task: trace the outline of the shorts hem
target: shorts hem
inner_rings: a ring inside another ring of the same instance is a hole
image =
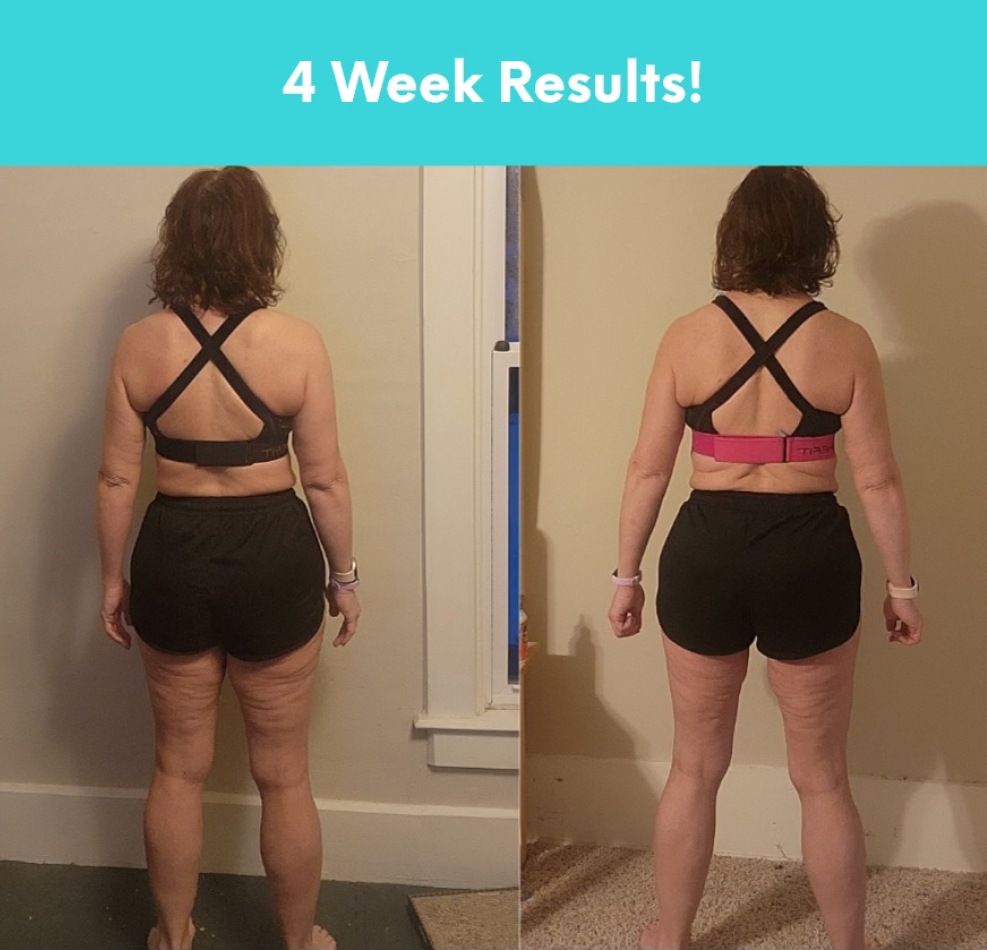
[[[662,634],[669,640],[681,648],[698,655],[714,657],[723,656],[731,656],[749,650],[754,641],[752,641],[735,649],[731,648],[725,649],[719,646],[714,646],[702,643],[698,644],[694,641],[688,641],[678,637],[661,628]]]
[[[222,645],[218,642],[204,647],[190,650],[170,649],[159,645],[140,632],[135,626],[134,630],[140,640],[148,647],[154,651],[173,656],[193,656],[202,654],[218,648],[222,649]]]
[[[166,648],[154,642],[134,628],[135,632],[140,640],[151,649],[157,652],[172,656],[182,656],[189,657],[203,654],[215,649],[221,649],[226,654],[242,662],[262,662],[281,658],[309,644],[318,634],[324,626],[326,614],[325,609],[314,629],[296,642],[286,648],[280,648],[272,653],[259,656],[242,656],[228,649],[219,641],[208,646],[187,650]]]
[[[302,639],[286,648],[281,648],[272,653],[259,656],[254,655],[246,656],[241,656],[227,649],[227,654],[240,662],[251,663],[258,663],[282,658],[310,644],[322,630],[325,622],[326,612],[324,610],[314,630]]]
[[[766,658],[784,662],[798,661],[816,657],[842,646],[851,640],[859,628],[859,619],[850,632],[835,639],[820,649],[815,647],[808,651],[789,651],[779,652],[773,651],[769,652],[761,648],[761,644],[757,642],[757,649]]]

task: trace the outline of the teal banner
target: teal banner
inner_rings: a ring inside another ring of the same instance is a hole
[[[929,6],[835,1],[823,5],[783,2],[462,4],[439,0],[429,3],[176,3],[8,6],[4,14],[5,52],[0,66],[3,128],[0,161],[9,164],[447,164],[470,163],[511,164],[978,164],[987,162],[982,102],[987,87],[981,65],[987,6],[949,2]]]

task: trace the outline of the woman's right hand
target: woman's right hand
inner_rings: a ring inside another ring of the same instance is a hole
[[[327,590],[326,595],[328,600],[329,614],[333,617],[342,616],[343,620],[338,633],[333,641],[333,646],[345,646],[352,638],[356,634],[357,624],[361,611],[360,605],[355,591],[351,590],[335,590],[330,586]]]
[[[921,640],[924,624],[923,619],[914,599],[893,598],[887,595],[884,602],[884,614],[890,642],[897,642],[907,645],[917,644]]]
[[[615,589],[608,615],[614,635],[619,638],[631,637],[642,630],[642,614],[645,598],[644,591],[640,584],[635,584],[631,586],[619,586]]]
[[[130,614],[130,599],[131,593],[130,584],[122,577],[118,582],[104,583],[104,588],[101,612],[101,617],[105,631],[109,638],[124,648],[130,650],[132,642],[132,636],[126,625],[132,625]]]

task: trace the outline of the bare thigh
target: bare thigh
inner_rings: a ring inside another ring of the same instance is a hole
[[[220,693],[225,671],[225,655],[222,650],[216,649],[189,656],[169,654],[157,651],[138,640],[143,659],[155,724],[156,748],[156,768],[169,776],[200,782],[204,781],[212,764]]]
[[[859,630],[849,641],[834,649],[810,658],[792,661],[768,660],[769,681],[778,701],[783,717],[788,754],[789,769],[793,782],[800,791],[829,791],[846,780],[846,747],[852,706],[854,669],[859,640]]]
[[[726,772],[732,752],[733,737],[741,688],[747,672],[748,650],[724,656],[707,656],[691,652],[663,636],[667,671],[673,707],[674,725],[673,765],[695,777],[718,779]]]
[[[260,788],[293,787],[308,780],[308,736],[313,688],[324,634],[320,632],[313,640],[291,653],[273,660],[250,662],[228,658],[229,676],[238,698],[245,724],[252,776]]]

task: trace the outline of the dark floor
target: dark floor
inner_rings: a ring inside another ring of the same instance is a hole
[[[144,870],[0,862],[0,949],[5,950],[142,950],[155,915]],[[333,934],[341,950],[415,950],[426,947],[416,927],[408,898],[412,894],[443,893],[435,889],[409,886],[326,881],[322,884],[317,921]],[[194,919],[197,927],[196,950],[273,950],[281,945],[266,883],[263,877],[205,874],[201,878]]]

